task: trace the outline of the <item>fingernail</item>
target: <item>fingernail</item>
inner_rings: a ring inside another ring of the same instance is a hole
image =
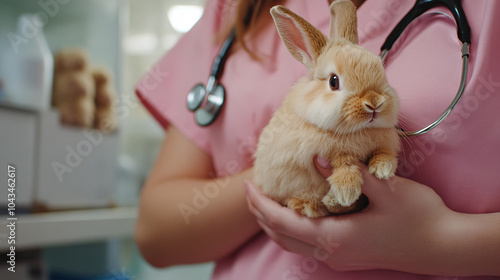
[[[321,157],[318,156],[316,159],[317,162],[321,167],[327,169],[325,168],[330,168],[332,167],[330,161]]]

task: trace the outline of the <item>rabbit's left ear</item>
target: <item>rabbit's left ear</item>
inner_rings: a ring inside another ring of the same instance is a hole
[[[314,67],[315,63],[323,48],[326,44],[328,39],[323,33],[299,16],[283,6],[276,6],[271,9],[271,14],[273,18],[280,36],[283,42],[288,49],[292,56],[305,65],[310,70]]]
[[[356,8],[354,4],[349,0],[337,0],[332,3],[330,7],[331,20],[330,29],[330,40],[334,41],[340,39],[345,39],[350,42],[354,44],[358,44],[357,23]]]

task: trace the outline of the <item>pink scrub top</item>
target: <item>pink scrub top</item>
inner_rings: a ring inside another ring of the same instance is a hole
[[[260,132],[280,105],[290,86],[300,77],[306,74],[305,67],[294,59],[285,48],[272,24],[266,27],[250,45],[257,47],[261,61],[255,61],[245,52],[240,50],[229,56],[221,82],[227,89],[227,98],[222,111],[215,123],[205,128],[199,127],[194,120],[194,114],[187,109],[186,95],[194,84],[207,81],[212,62],[221,45],[213,39],[224,17],[231,13],[228,2],[212,0],[208,2],[204,16],[190,32],[144,76],[137,86],[137,94],[156,119],[164,126],[172,124],[212,156],[217,175],[224,176],[252,167],[252,156]],[[447,206],[456,211],[472,213],[500,212],[500,15],[500,0],[463,0],[463,6],[471,27],[472,41],[468,80],[463,98],[455,109],[441,125],[427,134],[405,140],[398,171],[399,175],[430,186],[442,197]],[[407,128],[420,128],[434,121],[451,102],[458,87],[461,70],[461,46],[457,38],[455,24],[449,12],[440,8],[435,8],[411,25],[392,50],[386,66],[388,81],[401,98],[401,119]],[[386,270],[343,272],[337,272],[315,259],[284,251],[264,234],[259,234],[228,257],[218,261],[213,276],[215,280],[298,279],[459,279],[447,277],[426,276]],[[368,0],[358,10],[358,22],[359,44],[378,54],[386,36],[416,1],[400,0],[374,1]],[[328,35],[330,17],[326,0],[288,0],[286,5]],[[487,279],[483,277],[471,277],[467,279]]]

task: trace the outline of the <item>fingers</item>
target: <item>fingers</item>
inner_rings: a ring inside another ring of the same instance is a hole
[[[249,181],[245,182],[247,198],[249,209],[256,217],[258,221],[274,232],[285,235],[289,237],[299,239],[310,244],[315,244],[315,239],[317,234],[315,226],[322,218],[310,219],[302,215],[291,209],[282,206],[266,196],[256,187]]]
[[[317,155],[315,155],[313,159],[315,166],[318,171],[322,176],[326,178],[332,175],[332,168],[331,163],[327,159],[320,157]]]
[[[325,260],[327,255],[335,250],[340,244],[332,238],[332,232],[329,232],[328,238],[322,236],[318,229],[320,226],[319,221],[327,222],[327,219],[310,219],[299,214],[293,210],[282,206],[267,197],[249,181],[245,183],[248,202],[250,211],[255,215],[260,226],[272,240],[276,242],[279,246],[288,251]]]
[[[283,207],[263,194],[262,191],[257,188],[252,182],[247,180],[245,183],[245,190],[247,198],[249,209],[257,218],[257,219],[261,221],[266,221],[270,219],[267,217],[262,213],[276,213],[278,216],[282,211],[284,207]]]
[[[257,218],[259,224],[269,237],[285,250],[311,257],[321,261],[328,261],[330,266],[338,268],[347,269],[349,264],[344,262],[342,257],[336,257],[347,253],[351,249],[363,243],[357,238],[367,232],[365,227],[372,220],[367,213],[357,213],[345,215],[311,219],[301,215],[291,209],[282,206],[266,196],[251,182],[247,180],[245,187],[249,209]]]
[[[288,236],[277,232],[268,227],[264,222],[258,221],[259,224],[266,234],[276,243],[285,250],[307,256],[312,256],[314,252],[319,247]]]

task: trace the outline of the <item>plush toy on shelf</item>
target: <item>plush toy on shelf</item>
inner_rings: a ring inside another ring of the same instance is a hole
[[[117,122],[113,107],[113,102],[116,96],[112,81],[111,75],[108,70],[103,67],[92,69],[89,60],[87,52],[80,48],[71,48],[59,51],[54,57],[54,78],[52,96],[52,106],[58,109],[61,119],[62,124],[79,127],[90,128],[95,128],[107,132],[111,132],[115,130],[117,126]]]
[[[95,93],[95,88],[93,79],[89,67],[88,55],[84,50],[78,49],[68,49],[57,53],[54,57],[54,77],[52,97],[52,104],[59,110],[62,123],[66,125],[89,128],[93,126],[95,107],[94,103]]]

